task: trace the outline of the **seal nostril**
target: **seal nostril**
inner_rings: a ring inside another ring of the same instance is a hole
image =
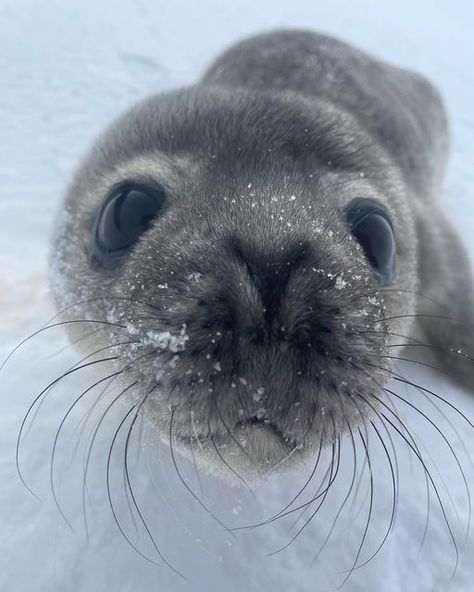
[[[251,425],[262,425],[268,423],[268,420],[263,417],[257,416],[253,416],[247,420],[247,423]]]
[[[284,295],[289,278],[295,271],[303,265],[306,260],[309,247],[303,242],[287,247],[284,252],[278,251],[268,254],[261,251],[252,243],[233,235],[229,240],[229,249],[239,263],[247,268],[249,276],[260,294],[267,326],[272,326],[277,317],[281,300]]]

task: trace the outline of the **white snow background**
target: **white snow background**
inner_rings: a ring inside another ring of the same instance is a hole
[[[42,326],[54,313],[46,290],[46,258],[52,217],[78,159],[105,124],[140,97],[191,82],[223,47],[250,33],[277,27],[306,27],[337,35],[383,58],[424,73],[438,85],[444,95],[452,123],[453,153],[442,199],[474,253],[474,126],[473,41],[474,6],[472,2],[429,0],[313,0],[165,1],[161,0],[0,0],[0,355],[2,359],[24,337]],[[351,463],[345,463],[323,510],[294,543],[277,555],[267,556],[291,539],[290,525],[297,514],[262,528],[229,534],[202,508],[177,477],[166,446],[131,447],[130,463],[134,492],[161,553],[191,581],[180,578],[160,560],[136,512],[132,520],[123,491],[123,436],[111,463],[111,479],[117,513],[129,537],[156,565],[142,558],[126,542],[117,527],[108,503],[105,482],[107,450],[120,417],[107,418],[91,459],[87,483],[87,542],[82,504],[82,473],[85,445],[77,445],[77,424],[92,402],[91,398],[74,414],[62,440],[62,453],[56,463],[55,484],[72,530],[55,508],[50,489],[50,461],[55,432],[74,397],[92,383],[92,374],[68,378],[49,395],[28,431],[20,457],[26,480],[42,501],[38,501],[23,488],[15,468],[15,444],[21,420],[35,395],[80,358],[69,347],[61,328],[36,336],[17,352],[0,373],[0,586],[1,592],[196,591],[282,591],[331,592],[344,578],[343,571],[349,569],[367,518],[369,481],[367,469],[356,507],[348,507],[314,565],[313,559],[327,535],[350,483]],[[367,565],[355,570],[343,589],[351,592],[474,591],[474,536],[463,542],[469,509],[464,483],[451,453],[437,433],[419,414],[405,406],[401,411],[441,473],[432,468],[459,547],[459,563],[453,579],[454,549],[432,487],[428,533],[420,552],[427,509],[426,482],[416,458],[399,448],[400,489],[395,527],[381,550]],[[255,488],[254,496],[242,486],[231,487],[203,474],[200,484],[185,460],[181,465],[191,488],[219,518],[230,525],[248,524],[278,512],[307,480],[311,466],[275,476]],[[374,486],[373,515],[359,564],[374,554],[388,526],[392,504],[392,481],[383,448],[372,438]],[[473,490],[474,472],[464,449],[474,450],[474,432],[445,405],[443,418],[419,392],[408,396],[427,408],[451,441]],[[474,415],[474,397],[428,371],[406,367],[403,372],[449,399],[471,419]]]

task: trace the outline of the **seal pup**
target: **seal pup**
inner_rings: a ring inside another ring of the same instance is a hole
[[[55,224],[51,253],[51,286],[59,310],[67,317],[73,338],[86,351],[109,351],[127,397],[162,436],[177,440],[185,451],[197,442],[196,455],[209,469],[248,476],[264,473],[312,454],[373,416],[392,372],[394,359],[430,350],[436,366],[472,388],[474,384],[472,317],[474,308],[473,283],[469,261],[457,235],[436,202],[448,154],[447,117],[437,90],[421,76],[385,63],[328,36],[304,31],[278,31],[244,40],[222,54],[195,85],[145,99],[112,124],[96,142],[74,176]]]

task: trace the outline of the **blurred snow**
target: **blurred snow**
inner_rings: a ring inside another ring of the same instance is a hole
[[[242,36],[273,27],[307,27],[336,35],[376,54],[426,74],[439,86],[447,103],[452,122],[453,154],[443,199],[474,254],[474,129],[473,38],[474,6],[473,2],[342,0],[310,1],[252,0],[228,1],[84,0],[78,1],[0,0],[0,182],[0,289],[1,359],[25,336],[41,326],[53,315],[45,280],[47,245],[52,216],[78,159],[105,124],[133,102],[148,94],[192,82],[219,50]],[[50,499],[49,466],[54,434],[73,397],[91,384],[91,375],[68,380],[48,398],[37,415],[22,452],[26,478],[43,501],[37,502],[22,486],[15,469],[15,440],[23,415],[37,393],[79,359],[68,348],[61,330],[53,330],[28,342],[0,373],[0,589],[7,591],[182,591],[332,591],[341,582],[365,525],[366,505],[349,531],[342,534],[343,521],[314,566],[312,560],[328,531],[349,484],[351,466],[342,467],[336,492],[318,518],[289,549],[270,557],[265,555],[290,541],[289,521],[230,535],[198,505],[176,476],[167,447],[132,448],[131,468],[137,495],[162,553],[192,581],[186,582],[160,563],[152,565],[129,547],[115,525],[107,500],[105,482],[106,455],[113,433],[99,435],[88,478],[88,544],[84,533],[81,479],[74,470],[82,467],[83,449],[74,450],[73,428],[63,438],[67,454],[57,460],[56,483],[76,535],[72,533]],[[423,551],[418,550],[426,515],[426,483],[416,461],[400,456],[401,489],[395,529],[375,559],[352,574],[344,589],[350,592],[465,591],[474,590],[474,542],[459,543],[459,566],[453,580],[451,576],[455,554],[433,492],[429,527]],[[199,484],[185,460],[182,471],[215,514],[231,525],[247,524],[278,511],[305,480],[311,467],[277,476],[257,487],[254,498],[244,487],[231,487],[204,476]],[[440,467],[454,503],[445,495],[447,515],[457,535],[467,520],[468,504],[456,464],[432,429],[406,406],[405,416]],[[392,483],[383,451],[373,440],[376,483],[373,518],[360,564],[375,551],[390,518]],[[472,419],[474,412],[472,396],[420,370],[415,379],[441,393]],[[459,432],[458,439],[443,416],[437,415],[438,424],[450,433],[472,487],[474,474],[462,446],[474,450],[474,433],[444,408]],[[131,538],[149,557],[157,557],[146,531],[128,517],[126,498],[115,501]],[[123,491],[120,449],[112,460],[113,491]]]

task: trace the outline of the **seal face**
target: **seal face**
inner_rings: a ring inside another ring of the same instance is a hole
[[[105,132],[82,164],[70,188],[56,228],[52,256],[52,287],[59,306],[69,317],[101,322],[92,339],[99,349],[110,349],[127,395],[162,435],[179,440],[186,449],[198,443],[197,454],[212,466],[237,466],[241,472],[258,473],[313,451],[371,414],[390,372],[391,349],[409,336],[419,285],[416,192],[425,177],[434,188],[432,154],[443,152],[426,130],[425,152],[410,158],[401,142],[391,144],[382,134],[393,125],[393,112],[378,110],[380,98],[362,97],[360,85],[346,81],[352,63],[334,65],[340,52],[354,52],[362,80],[371,68],[381,68],[388,81],[402,74],[336,42],[329,51],[318,34],[282,32],[258,38],[223,55],[196,86],[149,99],[129,111]],[[334,83],[313,81],[309,89],[307,66],[316,59],[334,75]],[[340,85],[360,98],[350,105],[333,98]],[[259,87],[260,74],[278,66],[281,74]],[[412,113],[399,123],[412,133]],[[365,119],[367,110],[375,114],[370,126]],[[290,37],[294,46],[277,46]],[[258,67],[247,69],[251,55]]]

